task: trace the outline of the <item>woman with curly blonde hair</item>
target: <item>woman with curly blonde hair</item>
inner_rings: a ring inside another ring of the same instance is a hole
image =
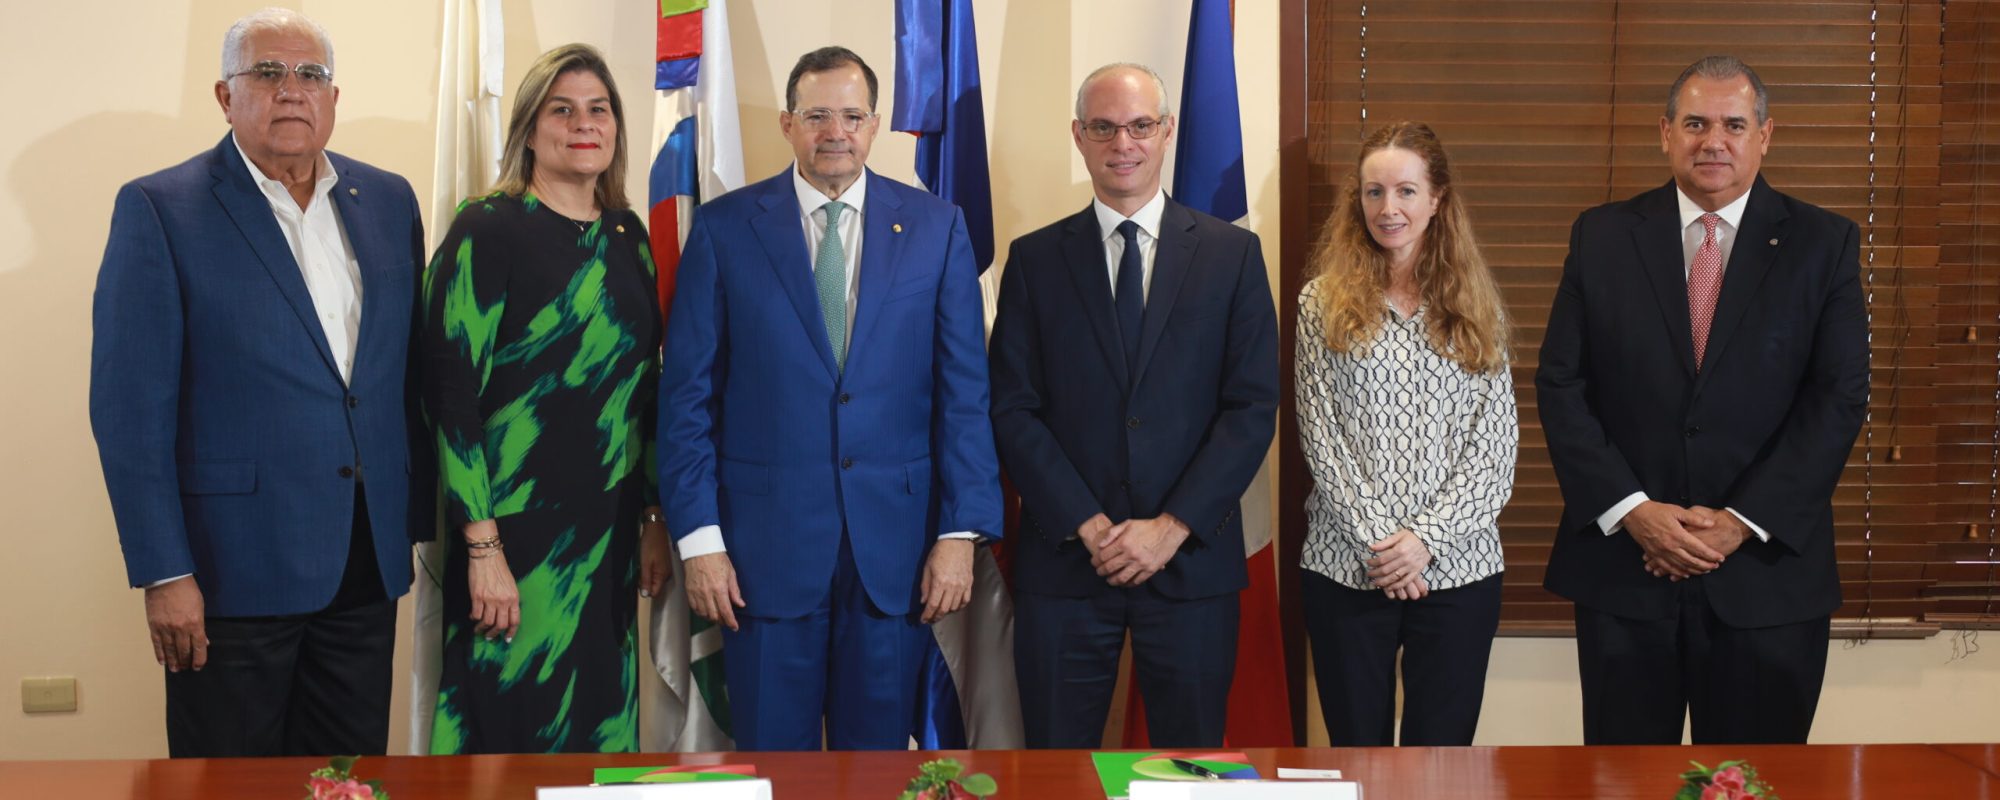
[[[1518,429],[1507,356],[1508,336],[1501,295],[1475,241],[1466,205],[1441,144],[1428,126],[1404,121],[1380,129],[1366,139],[1312,260],[1313,276],[1301,292],[1295,367],[1301,447],[1314,479],[1302,560],[1305,609],[1321,704],[1333,745],[1386,746],[1395,742],[1396,660],[1401,649],[1405,700],[1400,743],[1407,745],[1470,745],[1476,727],[1492,639],[1497,630],[1503,563],[1496,518],[1511,493]]]

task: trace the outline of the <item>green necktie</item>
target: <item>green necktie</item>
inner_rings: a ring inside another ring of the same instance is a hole
[[[840,215],[847,207],[845,203],[830,201],[821,207],[826,211],[825,229],[817,250],[814,263],[814,276],[820,308],[837,368],[843,372],[846,352],[847,308],[847,282],[844,247],[838,229]]]

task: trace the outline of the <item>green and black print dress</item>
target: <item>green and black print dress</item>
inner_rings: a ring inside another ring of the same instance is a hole
[[[639,218],[628,210],[606,211],[596,223],[573,221],[534,199],[497,194],[464,202],[427,270],[422,361],[425,410],[437,436],[450,555],[442,566],[444,591],[443,664],[430,746],[433,754],[543,752],[632,752],[637,750],[636,618],[637,541],[641,509],[654,502],[650,463],[661,326],[651,257]],[[475,636],[461,528],[468,522],[494,518],[520,595],[521,621],[513,642]]]

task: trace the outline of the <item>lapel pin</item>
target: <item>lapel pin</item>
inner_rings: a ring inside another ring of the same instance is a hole
[[[621,234],[625,232],[625,228],[621,225],[623,224],[615,226],[616,232]]]
[[[1773,238],[1769,240],[1769,245],[1775,246],[1779,244],[1779,240],[1777,238]]]
[[[358,196],[358,188],[350,187],[349,192],[350,196]]]
[[[902,227],[899,223],[892,225],[892,232],[899,233],[903,231]]]

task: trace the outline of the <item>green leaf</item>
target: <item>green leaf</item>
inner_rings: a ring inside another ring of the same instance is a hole
[[[928,775],[948,782],[956,779],[963,771],[963,765],[954,759],[940,759],[925,764],[919,769]]]
[[[997,782],[990,776],[984,773],[976,773],[967,776],[958,781],[960,788],[969,793],[982,798],[998,793]]]
[[[353,766],[358,760],[358,756],[337,756],[329,759],[329,767],[344,776],[350,774]]]

